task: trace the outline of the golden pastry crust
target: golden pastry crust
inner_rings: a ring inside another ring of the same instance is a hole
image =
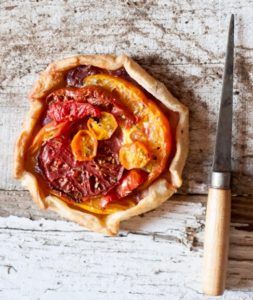
[[[50,64],[45,71],[41,73],[33,88],[29,95],[31,102],[30,111],[24,123],[22,131],[16,143],[14,167],[15,177],[21,180],[22,184],[29,190],[34,200],[40,208],[53,210],[69,220],[74,221],[87,228],[93,231],[100,232],[107,235],[114,235],[118,233],[120,222],[134,216],[144,213],[157,207],[176,192],[177,188],[181,186],[182,182],[181,176],[188,152],[188,126],[188,109],[175,98],[172,95],[167,89],[164,84],[155,79],[150,75],[146,71],[130,58],[125,55],[118,56],[108,55],[79,55],[55,62]],[[77,66],[86,64],[110,70],[115,70],[123,66],[128,74],[141,86],[172,111],[179,113],[179,120],[176,131],[176,152],[168,170],[171,180],[171,185],[163,178],[159,178],[146,189],[144,193],[144,197],[137,205],[126,210],[117,212],[100,218],[95,215],[71,208],[63,201],[55,196],[50,195],[45,198],[42,194],[38,182],[35,176],[26,170],[24,166],[24,155],[28,145],[33,136],[34,129],[43,110],[43,99],[52,90],[57,88],[64,81],[64,73],[68,70]]]

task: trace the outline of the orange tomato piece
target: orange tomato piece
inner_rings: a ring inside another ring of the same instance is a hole
[[[98,143],[96,138],[94,134],[91,132],[87,130],[79,130],[76,134],[72,140],[71,145],[71,149],[74,156],[76,160],[81,161],[88,161],[92,159],[96,156]]]
[[[150,156],[148,151],[146,147],[142,142],[137,141],[123,146],[122,146],[119,152],[119,159],[121,164],[128,170],[136,168],[142,168],[147,164],[150,159]]]
[[[87,126],[89,130],[93,132],[97,139],[98,140],[106,140],[110,138],[113,134],[117,128],[118,126],[117,122],[114,116],[110,113],[106,112],[102,112],[100,117],[93,119],[95,118],[89,118],[87,122]]]

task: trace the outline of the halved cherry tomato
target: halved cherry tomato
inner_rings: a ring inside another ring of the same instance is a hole
[[[136,168],[142,168],[147,164],[150,159],[150,156],[148,151],[146,147],[142,142],[137,141],[123,146],[122,146],[119,152],[119,159],[121,164],[128,170]]]
[[[87,124],[88,129],[93,132],[97,139],[98,140],[106,140],[110,138],[113,134],[117,128],[118,126],[117,122],[114,116],[110,113],[106,112],[102,112],[100,117],[96,119],[90,118],[88,119]]]
[[[79,130],[76,134],[72,140],[71,145],[71,149],[74,156],[76,160],[81,161],[88,161],[92,159],[96,156],[98,143],[97,142],[95,135],[91,132],[87,130]]]
[[[65,132],[68,128],[70,124],[69,122],[64,122],[56,125],[54,121],[51,122],[42,127],[35,137],[31,146],[29,150],[34,153],[35,152],[37,151],[42,144],[44,142],[48,140],[58,136]]]

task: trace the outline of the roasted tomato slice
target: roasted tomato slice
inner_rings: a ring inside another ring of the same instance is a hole
[[[101,203],[102,207],[107,207],[108,203],[114,202],[129,195],[130,194],[135,190],[147,179],[148,175],[149,174],[141,170],[130,170],[122,178],[118,186],[101,199]]]
[[[93,118],[89,118],[87,122],[87,126],[89,130],[93,132],[97,139],[98,140],[106,140],[110,138],[118,127],[117,121],[113,115],[107,112],[102,112],[100,117],[95,119]]]
[[[122,177],[124,169],[118,161],[119,141],[118,137],[114,135],[109,141],[99,141],[98,146],[97,154],[92,160],[86,161],[79,161],[75,159],[71,149],[71,140],[67,137],[61,136],[47,141],[41,148],[41,150],[38,156],[38,165],[40,168],[50,187],[60,192],[69,197],[69,200],[73,202],[83,202],[89,198],[101,195],[105,195],[119,183]]]
[[[115,191],[119,198],[121,198],[125,197],[131,193],[132,191],[136,189],[147,179],[148,175],[147,173],[141,170],[130,170],[121,180],[120,184],[115,188]]]
[[[76,134],[72,140],[71,145],[71,149],[74,156],[76,160],[81,161],[88,161],[92,159],[96,156],[98,143],[96,138],[94,134],[91,132],[87,130],[79,130]]]
[[[69,122],[65,122],[58,124],[57,124],[53,121],[49,123],[42,127],[35,137],[31,146],[29,150],[32,152],[36,152],[39,149],[43,142],[44,142],[60,135],[66,132],[70,125],[70,123]]]
[[[89,103],[93,105],[95,105],[106,108],[108,110],[127,126],[129,127],[134,124],[136,120],[134,116],[128,108],[128,107],[123,104],[113,92],[114,91],[109,91],[106,89],[100,86],[96,85],[94,86],[90,85],[79,89],[80,95]]]
[[[119,159],[121,164],[128,170],[138,168],[143,168],[147,164],[150,159],[150,156],[148,150],[144,144],[141,142],[138,141],[122,146],[119,152]]]
[[[100,86],[86,86],[81,88],[72,88],[68,87],[59,89],[55,91],[48,95],[47,100],[49,106],[48,117],[52,119],[62,120],[66,118],[77,119],[82,118],[84,114],[86,115],[90,114],[90,115],[95,117],[99,112],[97,106],[101,107],[106,110],[111,112],[121,121],[128,126],[134,124],[135,120],[134,116],[124,104],[111,92],[104,88]]]
[[[77,102],[73,100],[68,100],[70,101],[62,102],[58,101],[50,104],[49,107],[47,114],[49,118],[57,122],[57,123],[67,121],[73,121],[81,119],[87,116],[98,117],[100,116],[100,111],[96,106],[95,108],[92,104],[88,103]]]
[[[167,163],[172,147],[172,137],[170,125],[168,120],[159,107],[153,101],[149,100],[142,90],[131,83],[121,78],[105,74],[98,74],[86,77],[84,81],[84,85],[89,86],[100,86],[117,95],[123,105],[127,107],[131,113],[135,116],[136,122],[129,127],[120,124],[123,134],[123,145],[130,144],[137,140],[136,139],[131,133],[136,130],[143,132],[143,136],[148,139],[145,143],[151,155],[150,159],[143,169],[149,173],[148,179],[142,186],[144,188],[157,178],[163,171]],[[143,141],[141,138],[139,141]]]
[[[81,65],[79,66],[74,68],[68,71],[67,76],[66,74],[66,79],[68,86],[75,87],[81,87],[83,84],[83,79],[88,76],[98,74],[103,72],[103,70],[99,68],[89,65]]]

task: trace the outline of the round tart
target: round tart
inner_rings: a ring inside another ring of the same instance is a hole
[[[182,183],[181,176],[188,150],[188,109],[172,96],[163,84],[152,77],[134,61],[125,55],[116,57],[111,55],[80,55],[52,63],[38,78],[30,94],[30,111],[16,145],[15,158],[15,175],[30,192],[34,200],[40,207],[58,212],[61,216],[78,223],[91,230],[109,235],[117,234],[120,222],[153,209],[170,197]]]

